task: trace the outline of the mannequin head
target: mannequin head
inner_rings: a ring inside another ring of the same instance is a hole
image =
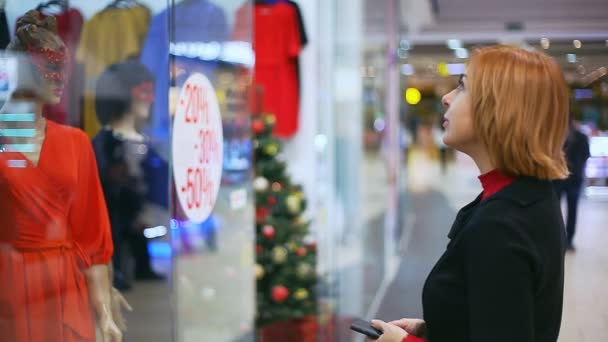
[[[26,81],[20,83],[12,96],[14,100],[27,100],[45,104],[55,104],[59,103],[63,94],[66,75],[65,71],[68,60],[68,52],[66,46],[57,34],[57,23],[55,17],[50,16],[41,20],[39,11],[31,10],[19,19],[16,26],[16,34],[6,49],[20,55],[19,78]]]
[[[98,119],[102,125],[108,125],[126,119],[138,126],[149,119],[151,106],[154,99],[154,86],[153,82],[154,78],[147,68],[137,61],[126,61],[109,66],[99,77],[96,84],[96,98],[95,102]]]
[[[544,54],[506,46],[497,46],[478,49],[468,62],[466,74],[462,76],[457,88],[443,97],[443,103],[446,108],[444,141],[447,145],[467,154],[477,160],[489,160],[492,166],[506,174],[514,176],[529,176],[541,179],[557,179],[566,177],[568,173],[562,149],[568,129],[568,91],[561,69],[552,58]]]

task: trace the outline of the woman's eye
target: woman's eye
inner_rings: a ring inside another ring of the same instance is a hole
[[[461,81],[459,81],[457,88],[457,89],[461,90],[461,91],[465,89],[464,83]]]

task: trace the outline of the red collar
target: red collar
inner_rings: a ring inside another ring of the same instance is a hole
[[[483,188],[483,192],[481,200],[484,200],[498,192],[505,187],[513,182],[514,178],[508,176],[501,173],[497,170],[494,170],[489,172],[478,177],[481,183]]]

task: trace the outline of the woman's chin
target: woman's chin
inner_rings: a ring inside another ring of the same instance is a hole
[[[49,105],[56,105],[60,103],[61,101],[61,97],[54,95],[50,95],[52,96],[48,96],[45,100],[45,103]]]
[[[452,141],[447,133],[447,131],[442,138],[443,143],[447,146],[453,148],[453,141]]]

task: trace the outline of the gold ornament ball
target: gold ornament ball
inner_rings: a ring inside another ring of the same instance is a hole
[[[304,300],[308,298],[309,296],[308,290],[301,288],[297,290],[296,291],[294,294],[294,298],[297,300]]]
[[[299,225],[303,225],[306,224],[306,220],[301,216],[298,216],[295,221],[295,223]]]
[[[265,178],[261,176],[258,177],[254,179],[253,185],[254,189],[258,192],[263,192],[267,190],[269,186],[269,181]]]
[[[287,259],[288,253],[287,249],[281,246],[278,246],[273,249],[273,261],[278,264],[280,264],[284,263]]]
[[[269,114],[265,116],[265,120],[267,124],[272,125],[274,125],[276,122],[276,117],[274,115],[270,114]]]
[[[255,266],[255,275],[257,280],[262,279],[265,273],[264,269],[261,265],[257,264]]]
[[[298,213],[301,209],[301,201],[299,197],[294,195],[289,195],[286,200],[287,207],[290,213]]]
[[[272,142],[264,147],[264,152],[269,155],[272,156],[276,155],[278,152],[278,146]]]
[[[271,187],[274,192],[280,192],[282,189],[282,185],[280,183],[276,182],[275,182],[273,183],[272,183]]]
[[[287,244],[288,249],[293,252],[294,251],[298,248],[298,245],[294,242],[292,241]]]
[[[311,265],[307,263],[302,263],[297,266],[296,272],[297,276],[301,279],[305,279],[311,276],[313,271],[313,269]]]

